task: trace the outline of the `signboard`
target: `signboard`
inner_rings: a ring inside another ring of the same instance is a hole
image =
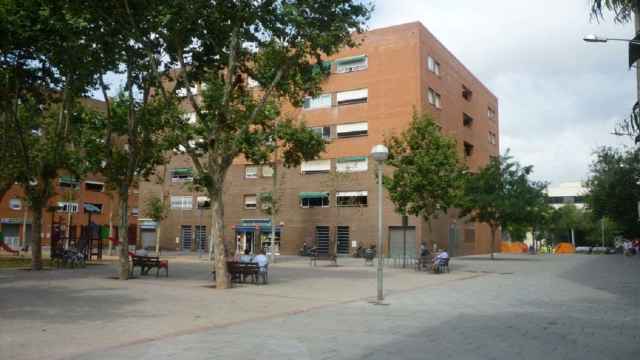
[[[0,218],[0,224],[22,224],[24,219],[12,218]],[[31,224],[31,220],[29,218],[26,222],[27,224]]]

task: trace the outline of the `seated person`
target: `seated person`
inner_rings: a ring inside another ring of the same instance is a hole
[[[430,252],[428,249],[428,248],[425,243],[421,243],[420,248],[420,257],[426,257],[430,256]]]
[[[444,262],[449,259],[449,256],[445,248],[433,259],[432,271],[437,272],[440,264]]]
[[[268,259],[263,249],[261,249],[258,254],[253,260],[254,262],[258,264],[260,271],[262,272],[266,271],[268,264]]]
[[[250,250],[248,247],[246,250],[245,248],[244,254],[240,256],[239,261],[241,263],[249,263],[253,262],[253,258],[250,254]]]

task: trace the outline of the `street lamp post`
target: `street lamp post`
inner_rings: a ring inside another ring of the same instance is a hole
[[[377,251],[378,260],[377,271],[377,295],[376,304],[381,304],[384,298],[383,293],[383,241],[382,216],[383,194],[383,188],[382,184],[383,176],[383,167],[384,161],[386,161],[388,157],[389,151],[386,146],[379,144],[372,147],[371,154],[373,158],[377,163],[378,198],[378,228]]]

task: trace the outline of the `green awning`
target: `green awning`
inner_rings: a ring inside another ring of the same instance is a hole
[[[349,57],[336,60],[336,64],[343,65],[352,64],[350,63],[355,63],[363,61],[366,57],[366,55],[359,55],[357,56]]]
[[[62,183],[66,183],[77,184],[79,183],[77,179],[75,177],[71,176],[62,176],[59,178],[59,182]]]
[[[184,175],[189,176],[187,175],[192,175],[192,168],[177,168],[173,170],[173,174],[176,175]]]
[[[329,192],[300,192],[298,196],[302,199],[315,199],[329,197]]]
[[[351,162],[366,161],[368,157],[364,156],[351,156],[349,157],[345,157],[339,158],[335,161],[338,163]]]

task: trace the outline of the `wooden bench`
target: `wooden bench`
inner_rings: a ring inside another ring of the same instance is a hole
[[[131,275],[133,275],[135,267],[140,267],[140,275],[147,275],[151,269],[156,268],[156,277],[158,277],[160,269],[165,269],[166,275],[168,278],[168,260],[160,260],[159,257],[147,256],[141,256],[133,254],[130,254],[132,259]]]
[[[258,283],[258,279],[262,276],[263,284],[268,284],[268,265],[262,269],[260,267],[257,263],[243,263],[235,261],[227,261],[227,271],[232,282],[243,283],[245,282],[247,277],[251,278],[253,283]],[[216,273],[215,268],[212,272],[214,282],[216,278]]]

